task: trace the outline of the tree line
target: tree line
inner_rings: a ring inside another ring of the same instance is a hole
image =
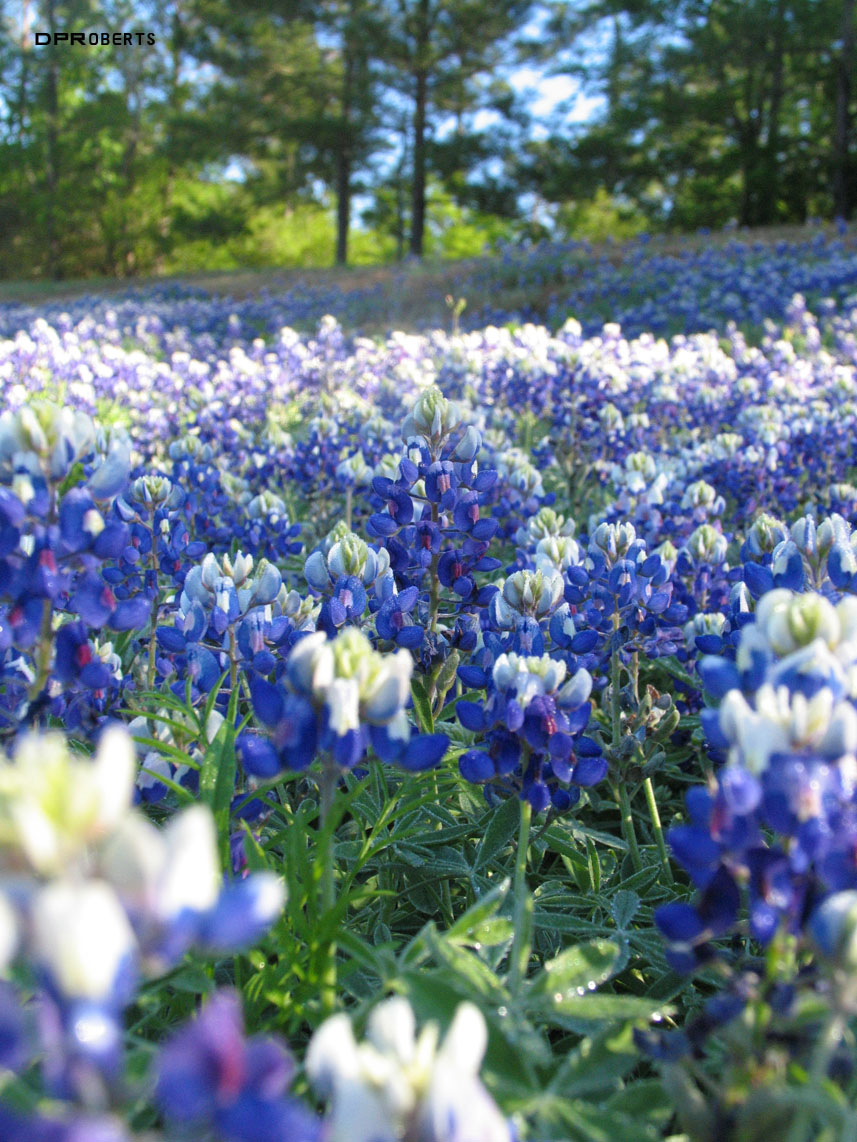
[[[125,275],[197,268],[335,261],[339,264],[478,252],[486,243],[739,225],[754,226],[852,216],[857,201],[855,139],[855,0],[316,0],[0,0],[0,277]],[[540,121],[514,75],[524,65],[573,79],[591,100],[592,114],[577,124],[561,112]]]

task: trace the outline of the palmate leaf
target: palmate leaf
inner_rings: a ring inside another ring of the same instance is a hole
[[[615,1092],[619,1080],[623,1079],[639,1062],[639,1053],[633,1042],[632,1031],[628,1024],[584,1039],[562,1059],[548,1087],[550,1091],[572,1099]]]
[[[415,676],[411,682],[411,693],[419,727],[424,733],[430,734],[434,732],[434,722],[431,705],[424,681],[420,678]]]
[[[566,998],[582,996],[610,978],[625,964],[626,952],[618,943],[604,939],[595,939],[569,948],[547,963],[542,970],[530,983],[527,989],[526,1003],[529,1007],[552,1006]]]
[[[451,942],[476,943],[487,946],[510,939],[513,933],[513,927],[509,919],[496,915],[507,899],[511,881],[507,878],[465,911],[445,934],[445,939]]]
[[[479,871],[492,861],[507,845],[518,830],[520,817],[520,804],[516,798],[509,798],[491,813],[473,865],[474,871]]]
[[[610,1110],[596,1103],[582,1099],[568,1099],[562,1096],[549,1095],[542,1098],[533,1109],[537,1111],[541,1128],[538,1137],[548,1142],[556,1142],[560,1138],[565,1142],[615,1142],[620,1139],[624,1142],[656,1142],[663,1137],[659,1127],[616,1110]]]
[[[646,1023],[653,1019],[657,1020],[674,1010],[657,999],[649,997],[606,993],[594,993],[581,996],[574,994],[566,995],[551,1004],[550,1021],[556,1025],[577,1033],[587,1033],[596,1024],[613,1024],[629,1022]]]

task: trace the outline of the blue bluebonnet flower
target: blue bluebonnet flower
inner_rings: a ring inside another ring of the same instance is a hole
[[[288,1051],[278,1039],[258,1035],[245,1038],[239,996],[222,990],[209,999],[196,1019],[175,1033],[160,1051],[155,1100],[168,1123],[177,1128],[209,1132],[224,1142],[320,1142],[322,1135],[321,1122],[288,1093],[296,1068]]]
[[[489,493],[498,476],[492,469],[480,470],[475,458],[481,447],[481,436],[476,426],[464,424],[462,409],[432,386],[422,393],[401,426],[408,453],[399,463],[395,476],[377,476],[373,481],[373,504],[377,509],[367,522],[367,530],[388,554],[389,564],[400,598],[392,603],[388,586],[381,591],[384,601],[375,620],[378,636],[420,651],[419,664],[425,671],[436,671],[457,642],[456,624],[463,612],[486,605],[495,588],[479,585],[477,575],[498,569],[500,562],[487,555],[489,541],[497,531],[498,521],[485,513]],[[426,633],[421,639],[413,628],[422,628]]]
[[[128,1142],[130,1137],[124,1125],[114,1118],[98,1117],[84,1113],[72,1114],[63,1118],[37,1114],[25,1114],[17,1109],[12,1109],[0,1104],[0,1135],[8,1142],[88,1142]]]
[[[244,656],[247,664],[266,673],[273,669],[274,662],[266,648],[267,643],[276,646],[286,641],[295,628],[287,622],[277,623],[271,605],[282,596],[281,604],[288,605],[288,593],[283,590],[282,576],[277,568],[265,559],[255,562],[251,556],[238,552],[235,556],[223,555],[220,561],[211,552],[187,573],[172,623],[157,626],[158,645],[172,658],[171,665],[186,678],[190,678],[196,690],[210,691],[226,665]],[[184,682],[180,679],[173,686],[179,692],[184,693]]]
[[[525,657],[513,653],[500,655],[494,664],[485,702],[458,701],[456,714],[465,728],[484,736],[485,747],[467,750],[458,760],[462,775],[468,780],[527,798],[537,813],[551,805],[562,811],[579,799],[581,787],[597,784],[606,775],[607,764],[594,740],[581,735],[591,715],[588,700],[593,681],[587,671],[580,670],[566,681],[567,665],[548,656]]]
[[[857,865],[854,860],[857,819],[854,770],[857,753],[857,671],[857,604],[848,596],[835,605],[817,593],[795,594],[781,587],[763,595],[756,606],[755,621],[742,626],[735,658],[704,657],[699,667],[706,689],[720,704],[702,713],[707,736],[718,758],[726,758],[713,790],[695,789],[686,798],[691,823],[670,830],[674,854],[703,893],[700,905],[669,905],[655,917],[670,942],[673,963],[690,968],[712,935],[724,934],[736,923],[743,888],[747,891],[750,931],[760,942],[769,943],[781,926],[799,931],[809,908],[830,893],[851,889],[857,882]],[[716,923],[707,914],[716,910]]]
[[[306,635],[295,644],[285,665],[284,685],[274,685],[261,678],[252,683],[253,705],[257,718],[269,733],[268,738],[246,733],[239,738],[238,747],[245,769],[255,776],[269,778],[286,769],[303,769],[319,755],[329,755],[337,766],[350,769],[362,759],[370,745],[380,758],[416,770],[428,768],[438,763],[448,745],[445,735],[416,735],[404,710],[409,698],[413,660],[407,649],[385,655],[374,650],[364,634],[349,626],[331,640],[322,632]]]
[[[322,594],[322,602],[316,622],[317,627],[332,637],[346,624],[360,626],[369,612],[370,597],[376,609],[382,597],[389,599],[394,587],[393,577],[389,570],[389,556],[385,548],[375,549],[344,526],[339,526],[330,533],[322,546],[314,551],[305,562],[304,572],[311,589]],[[385,633],[384,638],[393,637]]]
[[[213,819],[208,808],[197,805],[177,813],[161,831],[130,808],[137,759],[126,731],[117,727],[103,731],[95,758],[72,755],[62,734],[22,736],[13,759],[0,759],[1,882],[0,891],[0,969],[14,957],[27,957],[42,991],[46,1083],[59,1097],[78,1097],[90,1081],[113,1083],[121,1073],[122,1011],[132,997],[141,972],[160,973],[174,965],[191,946],[225,953],[250,946],[266,932],[282,908],[283,886],[273,873],[257,873],[223,884]]]

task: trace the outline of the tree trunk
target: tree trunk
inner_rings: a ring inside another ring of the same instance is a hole
[[[166,168],[160,195],[160,215],[157,228],[157,250],[155,266],[158,273],[163,272],[166,258],[171,248],[171,217],[174,187],[176,176],[176,164],[174,159],[172,135],[175,121],[181,108],[180,85],[182,47],[184,35],[181,4],[175,0],[175,6],[171,15],[169,33],[169,68],[166,85],[167,95],[166,103],[167,111],[165,119],[166,131],[164,146],[166,161]]]
[[[61,256],[56,214],[59,178],[58,137],[58,64],[55,34],[57,30],[55,5],[54,0],[48,0],[46,13],[50,43],[48,54],[48,68],[46,90],[47,101],[46,160],[45,179],[46,193],[45,231],[47,250],[47,265],[49,277],[58,281],[62,276]]]
[[[347,265],[349,231],[350,225],[352,150],[351,142],[352,114],[353,58],[350,46],[346,42],[343,59],[343,71],[341,121],[341,132],[336,160],[337,235],[335,261],[338,266]]]
[[[842,0],[841,40],[842,46],[837,65],[833,150],[833,176],[832,183],[834,216],[849,219],[854,207],[855,195],[850,183],[850,152],[851,130],[850,103],[852,92],[852,70],[854,65],[855,9],[854,0]]]
[[[413,172],[411,228],[409,251],[412,256],[422,258],[423,254],[426,204],[426,125],[427,75],[423,69],[416,72],[414,120]]]
[[[784,88],[785,42],[785,0],[777,0],[774,12],[774,25],[772,41],[773,58],[768,69],[771,79],[771,88],[768,102],[767,133],[763,164],[763,184],[760,188],[759,220],[761,224],[768,225],[777,222],[777,204],[779,188],[779,160],[780,134]]]
[[[430,0],[418,0],[417,8],[413,62],[414,93],[413,142],[413,166],[411,227],[409,251],[412,256],[422,258],[423,254],[426,205],[426,133],[428,90],[428,55],[430,32]]]

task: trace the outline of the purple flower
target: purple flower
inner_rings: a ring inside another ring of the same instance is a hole
[[[212,1130],[224,1142],[313,1142],[321,1138],[321,1122],[286,1093],[294,1075],[294,1064],[285,1046],[277,1039],[261,1036],[245,1038],[239,996],[230,992],[219,992],[210,1000],[196,1019],[176,1033],[160,1051],[155,1099],[166,1119],[175,1126]]]

